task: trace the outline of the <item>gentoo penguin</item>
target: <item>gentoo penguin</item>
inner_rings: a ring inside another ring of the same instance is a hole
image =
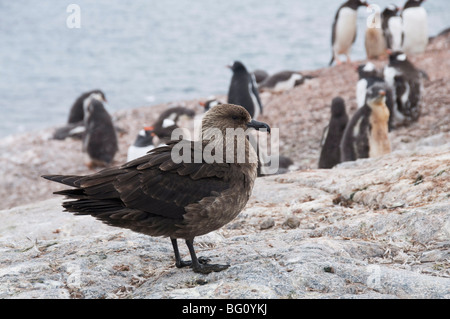
[[[154,132],[154,127],[145,127],[140,130],[133,144],[129,146],[127,154],[127,162],[128,162],[137,158],[145,155],[149,151],[155,148],[155,144],[154,144],[153,140],[156,135]]]
[[[266,71],[258,69],[256,70],[255,70],[251,73],[255,76],[255,80],[257,84],[259,84],[263,82],[269,75]]]
[[[368,59],[377,59],[386,56],[386,41],[384,37],[383,30],[377,25],[376,21],[381,21],[381,15],[379,11],[376,11],[371,19],[373,19],[371,23],[367,25],[365,36],[365,45],[366,55]]]
[[[63,140],[69,137],[76,139],[82,139],[85,130],[84,125],[84,121],[81,121],[73,123],[68,123],[62,127],[56,129],[54,133],[53,134],[52,138],[58,140]]]
[[[79,96],[71,107],[67,124],[62,127],[56,129],[52,137],[54,139],[59,140],[63,140],[68,137],[78,139],[82,139],[85,130],[84,123],[84,101],[90,98],[94,98],[100,101],[107,102],[105,95],[101,90],[93,90],[82,94]]]
[[[392,52],[389,57],[389,64],[384,69],[384,79],[387,85],[392,89],[394,102],[394,114],[396,123],[403,124],[408,124],[411,122],[417,121],[420,115],[420,111],[421,107],[420,103],[421,93],[423,89],[423,81],[424,73],[416,68],[407,58],[406,54],[402,52]]]
[[[85,163],[89,168],[92,168],[104,166],[111,164],[115,155],[118,150],[118,142],[114,125],[113,125],[111,117],[104,107],[101,101],[95,98],[91,97],[84,101],[84,122],[85,130],[82,143],[82,151],[87,155]]]
[[[296,86],[304,83],[305,79],[311,79],[311,76],[303,76],[300,72],[294,71],[282,71],[274,74],[270,76],[265,80],[259,84],[259,90],[269,90],[273,92],[280,92],[291,89]]]
[[[80,122],[84,120],[84,101],[92,95],[94,94],[96,99],[100,101],[107,102],[105,95],[101,90],[92,90],[81,95],[76,99],[70,110],[68,121],[69,124],[74,123]]]
[[[322,138],[322,145],[319,159],[318,168],[331,168],[339,163],[341,159],[340,152],[340,143],[348,121],[344,100],[340,97],[336,97],[332,99],[331,110],[331,117],[328,125],[325,129]]]
[[[402,28],[403,28],[402,23],[402,18],[398,15],[399,9],[395,4],[389,4],[382,13],[382,28],[383,32],[386,42],[386,47],[393,51],[401,51],[403,33]]]
[[[160,115],[153,125],[155,135],[164,143],[170,140],[173,130],[179,127],[186,125],[185,120],[192,120],[195,115],[195,111],[191,109],[185,107],[179,106],[174,106],[176,107],[171,107],[164,111]]]
[[[385,83],[382,72],[378,71],[373,63],[369,62],[368,63],[359,65],[357,69],[359,78],[356,88],[356,92],[357,104],[358,108],[363,107],[365,103],[366,97],[366,93],[368,88],[376,83],[384,87],[386,94],[386,104],[388,108],[390,113],[389,122],[389,130],[392,130],[394,127],[394,99],[392,90],[389,85]]]
[[[335,59],[338,65],[342,62],[338,59],[340,54],[345,54],[347,58],[347,62],[350,62],[350,49],[356,38],[357,24],[357,10],[359,6],[369,6],[365,1],[357,0],[349,0],[340,6],[336,14],[332,28],[332,58],[329,64],[331,66]]]
[[[385,103],[385,94],[384,87],[377,82],[369,88],[366,95],[366,101],[365,105],[357,110],[347,125],[342,138],[340,147],[341,157],[341,162],[349,161],[353,161],[360,158],[376,157],[385,154],[390,153],[391,149],[388,133],[388,129],[389,111]]]
[[[253,119],[257,119],[259,115],[263,113],[263,107],[259,96],[258,89],[254,76],[248,72],[244,64],[239,61],[235,61],[232,66],[227,66],[232,70],[233,74],[229,87],[228,96],[228,103],[243,106],[249,113]]]
[[[206,112],[212,108],[218,105],[224,104],[222,102],[214,98],[211,99],[208,99],[208,100],[204,102],[200,102],[199,104],[204,107],[204,111]]]
[[[404,6],[401,14],[403,23],[403,34],[402,51],[407,54],[415,54],[424,52],[428,43],[428,23],[426,10],[420,4],[425,0],[408,0]]]
[[[163,145],[171,140],[172,134],[173,131],[183,125],[183,121],[184,117],[191,119],[195,117],[195,111],[181,106],[174,107],[171,107],[160,114],[158,118],[152,126],[145,127],[139,131],[137,136],[133,144],[129,146],[127,156],[127,161],[130,161],[146,154],[149,150]]]

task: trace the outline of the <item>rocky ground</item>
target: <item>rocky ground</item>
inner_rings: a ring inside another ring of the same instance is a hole
[[[314,298],[450,298],[450,86],[449,82],[450,58],[450,37],[434,39],[424,54],[411,57],[411,61],[430,75],[425,84],[422,115],[417,123],[390,132],[393,153],[382,157],[345,163],[331,170],[317,170],[321,133],[329,118],[329,104],[334,96],[341,95],[347,103],[347,111],[352,115],[356,108],[355,95],[356,73],[353,64],[305,72],[318,77],[300,86],[280,94],[263,94],[265,109],[261,120],[280,130],[280,153],[292,158],[299,170],[286,174],[258,178],[251,198],[245,210],[231,223],[222,229],[197,239],[198,254],[232,265],[227,271],[205,275],[194,274],[190,269],[175,269],[170,240],[162,238],[152,238],[125,230],[108,227],[89,217],[80,217],[61,212],[61,200],[50,193],[62,187],[41,179],[39,175],[51,173],[84,174],[91,172],[84,166],[80,140],[55,141],[50,138],[55,128],[0,139],[0,167],[2,174],[0,189],[2,222],[0,226],[0,298]],[[116,158],[116,164],[124,163],[128,145],[132,143],[140,127],[151,123],[168,104],[115,112],[114,117],[117,125],[126,131],[120,137],[120,151]],[[198,108],[198,101],[184,101],[187,107]],[[382,67],[387,61],[376,61],[377,66]],[[187,249],[181,244],[182,254],[187,256]]]

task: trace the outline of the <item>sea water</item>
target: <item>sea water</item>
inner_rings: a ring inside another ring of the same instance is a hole
[[[304,1],[294,0],[229,0],[225,1],[205,0],[190,1],[184,0],[155,1],[149,0],[73,0],[69,1],[51,0],[34,1],[28,0],[0,0],[0,137],[16,133],[65,123],[72,103],[83,92],[98,88],[105,91],[110,111],[211,96],[227,93],[231,72],[225,66],[235,60],[240,60],[251,70],[262,69],[272,73],[283,70],[311,70],[327,66],[331,56],[331,26],[337,9],[343,1],[333,0]],[[430,37],[448,27],[450,2],[446,0],[432,0],[423,3],[428,13]],[[372,12],[361,6],[358,11],[358,35],[351,54],[352,60],[365,59],[364,38],[366,23]],[[371,1],[382,9],[391,2],[403,6],[404,0]]]

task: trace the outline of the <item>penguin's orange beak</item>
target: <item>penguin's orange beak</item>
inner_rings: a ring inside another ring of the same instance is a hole
[[[381,96],[385,96],[386,94],[386,92],[384,91],[379,91],[379,95]]]

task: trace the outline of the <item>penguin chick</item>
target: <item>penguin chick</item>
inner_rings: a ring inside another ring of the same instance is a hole
[[[92,96],[84,101],[84,116],[85,130],[82,143],[82,150],[87,156],[85,163],[89,168],[108,166],[111,164],[118,149],[118,143],[115,129],[111,117],[104,107],[101,101]]]
[[[418,69],[407,59],[407,55],[399,51],[397,52],[392,52],[389,57],[389,63],[383,70],[384,79],[387,84],[392,89],[394,102],[393,105],[395,120],[397,124],[402,124],[407,125],[418,120],[421,110],[421,102],[420,104],[423,88],[423,79],[426,77],[424,72]]]
[[[329,123],[325,128],[323,133],[318,168],[331,168],[339,163],[341,158],[340,153],[340,143],[345,129],[348,122],[348,117],[346,111],[344,100],[340,97],[336,97],[332,99],[331,110],[331,115]]]
[[[381,16],[379,12],[375,12],[372,23],[367,27],[365,34],[365,46],[366,54],[368,59],[377,59],[383,57],[387,55],[386,50],[386,41],[383,32],[383,30],[376,25],[376,20],[381,21]]]
[[[68,121],[68,124],[71,124],[83,121],[84,119],[84,103],[86,99],[94,97],[99,100],[105,102],[107,102],[105,95],[101,90],[96,89],[82,94],[76,99],[70,110]]]
[[[341,162],[352,161],[361,158],[377,157],[390,152],[391,147],[388,135],[388,129],[389,111],[385,103],[386,95],[384,88],[381,84],[374,84],[368,89],[366,97],[366,102],[364,106],[358,109],[351,119],[346,128],[340,145],[341,155]]]
[[[380,71],[378,71],[373,63],[369,62],[368,63],[359,65],[357,69],[359,78],[356,88],[357,105],[360,107],[364,106],[366,98],[366,93],[368,88],[376,83],[377,83],[383,86],[386,93],[386,104],[388,108],[390,113],[389,122],[389,130],[391,131],[395,126],[394,101],[393,93],[391,88],[387,84],[384,80],[383,76]]]

